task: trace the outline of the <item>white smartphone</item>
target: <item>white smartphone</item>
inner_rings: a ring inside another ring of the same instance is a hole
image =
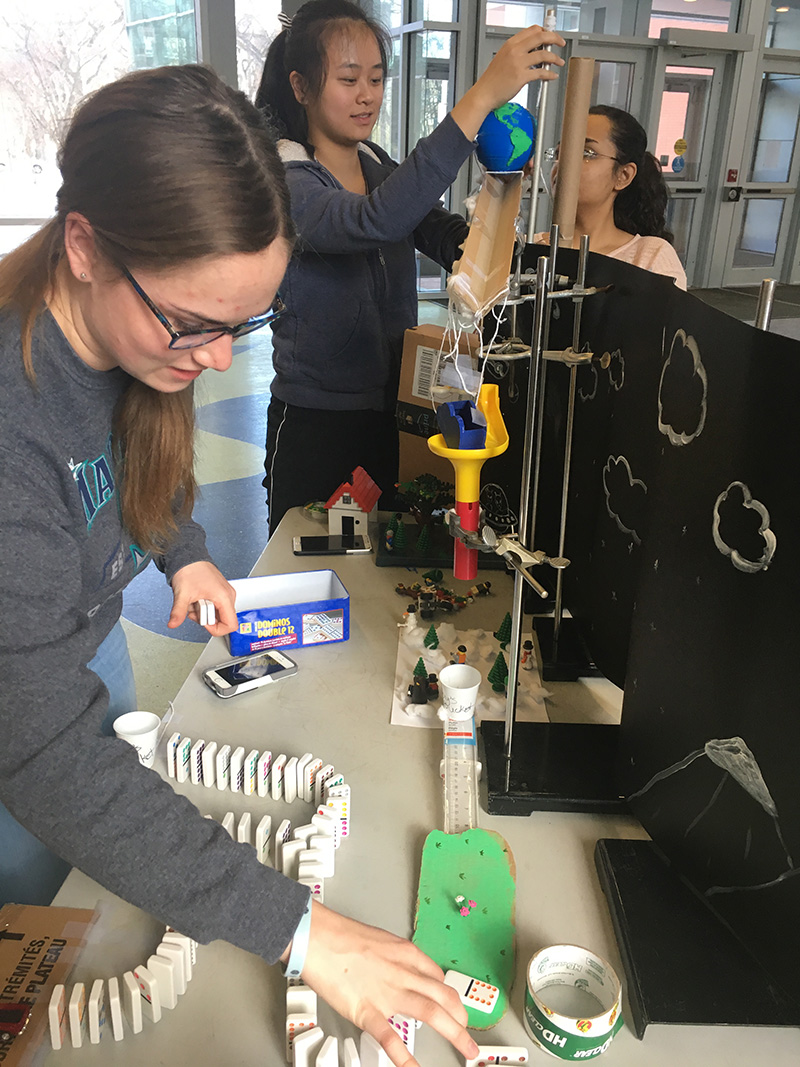
[[[330,555],[371,553],[371,543],[368,535],[352,535],[308,536],[293,537],[293,554],[298,555]]]
[[[222,664],[203,673],[203,680],[219,697],[227,698],[269,684],[297,673],[297,665],[281,652],[273,649]]]

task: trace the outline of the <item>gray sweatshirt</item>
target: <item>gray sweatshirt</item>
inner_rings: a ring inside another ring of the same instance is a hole
[[[52,850],[116,894],[201,942],[223,939],[275,962],[291,939],[306,903],[309,891],[258,862],[253,848],[234,842],[220,825],[207,819],[156,774],[140,765],[132,746],[99,733],[108,703],[106,688],[86,666],[120,616],[124,586],[149,562],[121,524],[110,441],[113,408],[131,380],[122,370],[95,371],[78,358],[47,310],[36,321],[33,352],[36,386],[24,375],[18,319],[8,312],[0,313],[0,578],[0,798],[15,817]],[[202,528],[189,521],[162,561],[168,580],[186,564],[209,559]]]
[[[270,391],[287,404],[316,409],[393,411],[396,403],[404,331],[417,323],[415,247],[450,271],[469,230],[464,218],[437,205],[474,147],[449,114],[429,136],[421,140],[400,166],[374,143],[361,145],[360,161],[369,194],[365,196],[345,190],[336,178],[294,141],[279,141],[299,241],[279,291],[288,310],[273,325],[275,378]]]

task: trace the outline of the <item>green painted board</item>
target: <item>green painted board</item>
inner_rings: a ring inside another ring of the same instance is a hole
[[[445,970],[455,970],[497,986],[500,991],[498,1003],[490,1015],[468,1007],[469,1027],[486,1030],[499,1022],[505,1012],[514,974],[515,916],[515,870],[513,856],[508,845],[500,835],[491,831],[473,829],[457,834],[446,834],[436,829],[427,836],[423,850],[413,942]],[[463,917],[455,898],[462,895],[477,904]]]

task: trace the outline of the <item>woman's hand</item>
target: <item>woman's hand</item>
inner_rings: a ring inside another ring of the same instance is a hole
[[[482,122],[489,112],[513,99],[525,85],[535,80],[551,80],[557,78],[557,71],[542,69],[542,64],[564,66],[564,60],[548,50],[541,50],[544,45],[564,46],[566,42],[558,33],[547,31],[539,26],[532,26],[518,33],[504,43],[492,60],[484,73],[452,110],[451,115],[468,138],[474,139]]]
[[[235,591],[215,565],[207,561],[200,561],[186,566],[177,571],[172,580],[173,606],[168,622],[169,629],[179,627],[188,617],[199,623],[200,619],[197,602],[201,599],[209,600],[215,606],[216,622],[205,627],[212,636],[224,635],[238,629],[238,621],[235,610]]]
[[[467,1012],[454,989],[443,984],[443,972],[433,961],[408,941],[390,933],[345,917],[314,901],[308,950],[302,974],[303,980],[338,1012],[377,1040],[396,1067],[420,1067],[388,1020],[394,1013],[402,1013],[430,1025],[449,1041],[466,1058],[477,1056],[478,1048],[466,1031]]]

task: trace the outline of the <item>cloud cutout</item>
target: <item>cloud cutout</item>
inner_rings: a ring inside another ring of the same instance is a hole
[[[767,569],[773,558],[777,544],[776,536],[769,527],[770,517],[765,505],[753,497],[747,485],[739,481],[734,481],[718,496],[714,507],[712,529],[714,544],[723,555],[729,557],[734,567],[743,572],[753,574]],[[734,542],[739,548],[734,548],[728,541]]]
[[[637,545],[641,544],[641,537],[637,531],[643,528],[647,489],[644,482],[633,477],[629,463],[624,456],[614,457],[610,456],[603,470],[603,482],[606,498],[606,505],[609,516],[615,521],[620,531],[629,535]]]
[[[583,402],[593,400],[597,393],[598,382],[599,378],[596,366],[592,363],[588,365],[588,369],[591,373],[591,377],[592,385],[591,392],[586,391],[582,386],[579,386],[577,391],[579,399]],[[584,381],[588,380],[587,375],[580,375]]]
[[[617,392],[621,389],[624,383],[625,371],[625,361],[619,348],[610,353],[610,358],[608,366],[608,372],[611,385]]]
[[[707,376],[695,339],[679,328],[674,335],[667,360],[664,365],[659,385],[658,402],[658,429],[675,446],[686,445],[698,437],[704,428],[707,410]]]

